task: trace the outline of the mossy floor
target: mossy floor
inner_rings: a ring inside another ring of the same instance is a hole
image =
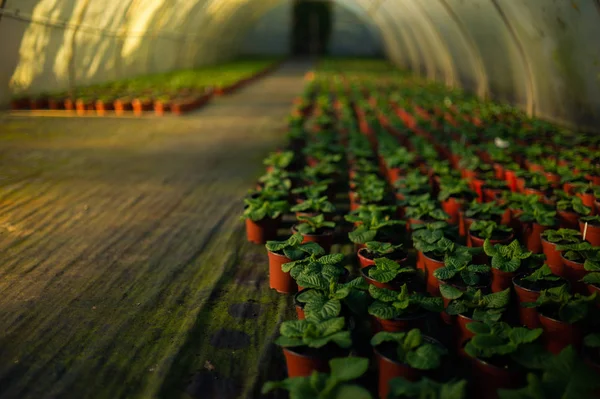
[[[262,172],[261,158],[284,142],[282,132],[293,97],[301,92],[309,65],[286,64],[281,70],[231,96],[218,99],[204,109],[186,116],[143,119],[92,118],[21,118],[0,115],[0,398],[186,398],[219,399],[254,397],[264,378],[280,377],[282,364],[271,343],[281,320],[293,317],[289,299],[269,290],[265,249],[245,242],[243,224],[239,219],[244,194]]]

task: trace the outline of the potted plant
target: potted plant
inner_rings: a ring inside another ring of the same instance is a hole
[[[522,271],[523,261],[531,257],[533,253],[524,249],[517,239],[507,245],[497,244],[493,245],[489,239],[486,239],[483,246],[485,253],[491,258],[492,274],[491,292],[499,292],[511,287],[513,277],[520,271]]]
[[[582,200],[582,204],[590,209],[590,215],[596,215],[595,198],[595,186],[589,182],[584,183],[577,183],[573,185],[573,195],[577,196]]]
[[[317,321],[329,319],[340,316],[342,313],[348,315],[350,311],[359,316],[366,315],[367,296],[366,293],[368,286],[362,278],[358,277],[347,283],[339,282],[337,276],[334,275],[327,280],[319,278],[312,280],[313,284],[308,284],[311,288],[305,288],[295,296],[295,300],[297,307],[297,314],[299,319],[306,319]]]
[[[512,228],[508,226],[499,224],[491,220],[477,220],[472,223],[469,229],[469,234],[471,246],[476,247],[483,247],[485,241],[489,240],[492,245],[501,244],[505,245],[511,242],[514,237]],[[479,263],[485,263],[485,256],[478,259]]]
[[[477,220],[492,220],[500,223],[506,211],[502,205],[494,202],[483,203],[479,203],[476,201],[472,201],[469,205],[467,209],[459,214],[460,218],[459,225],[460,229],[458,233],[462,236],[468,236],[469,229],[472,223]]]
[[[298,233],[291,236],[286,241],[267,241],[266,248],[268,252],[269,264],[269,274],[270,288],[274,289],[280,293],[288,294],[296,291],[297,285],[289,273],[283,272],[282,265],[288,263],[299,260],[311,255],[325,255],[324,249],[314,242],[302,243],[303,239],[302,234]]]
[[[447,350],[437,341],[429,337],[422,335],[420,329],[412,329],[407,332],[392,332],[382,331],[373,336],[371,341],[378,366],[378,385],[380,398],[388,399],[389,383],[394,378],[401,377],[411,381],[416,381],[426,373],[434,371],[440,367],[443,357],[448,354]]]
[[[445,312],[450,316],[456,316],[457,338],[459,347],[473,335],[467,328],[468,324],[474,321],[492,322],[499,321],[506,309],[510,301],[510,289],[494,293],[486,294],[480,289],[469,287],[464,291],[449,285],[440,285],[440,291],[445,303]]]
[[[173,97],[168,94],[164,94],[156,97],[154,100],[153,106],[155,114],[161,116],[170,111],[172,106]]]
[[[533,398],[556,399],[564,399],[573,397],[579,399],[592,399],[598,397],[597,390],[600,385],[597,377],[577,354],[573,347],[569,346],[562,351],[557,355],[546,358],[541,370],[542,372],[541,376],[535,373],[529,373],[527,376],[527,385],[519,389],[513,390],[501,389],[497,392],[500,399],[529,399]]]
[[[535,329],[531,330],[523,327],[511,327],[508,323],[498,322],[487,323],[476,322],[468,324],[467,328],[475,335],[465,344],[464,351],[469,356],[472,366],[472,374],[475,390],[481,397],[488,398],[497,397],[497,389],[521,388],[526,382],[526,370],[533,368],[541,368],[548,356],[544,352],[542,347],[536,342],[542,334],[542,329]]]
[[[600,262],[596,259],[587,259],[584,264],[584,268],[588,273],[582,278],[581,282],[585,283],[588,288],[588,292],[591,294],[596,293],[600,298]],[[599,308],[600,307],[600,303],[598,303]]]
[[[375,265],[375,258],[388,258],[400,264],[406,263],[408,256],[407,252],[403,248],[403,244],[393,245],[395,244],[376,241],[370,241],[365,243],[366,247],[358,250],[357,255],[362,269],[369,266]]]
[[[503,180],[499,180],[495,179],[487,179],[484,183],[482,187],[483,197],[485,202],[493,202],[499,200],[503,196],[505,192],[509,192],[509,187],[507,182]]]
[[[313,217],[319,214],[324,214],[326,220],[331,221],[333,220],[333,215],[336,209],[334,205],[329,201],[327,196],[323,196],[318,198],[310,197],[303,201],[295,205],[290,209],[292,212],[296,212],[296,217],[298,218],[302,216],[305,217]]]
[[[436,221],[445,221],[449,219],[449,215],[441,209],[437,207],[439,206],[433,201],[424,201],[416,205],[407,207],[406,210],[405,216],[408,220],[408,226],[412,226],[413,224],[417,224],[428,223]]]
[[[407,380],[403,378],[395,378],[390,381],[389,386],[389,393],[387,399],[466,399],[466,394],[467,380],[461,380],[458,381],[454,380],[444,383],[436,382],[425,377],[415,382]]]
[[[344,316],[321,321],[312,321],[307,319],[286,321],[281,324],[280,334],[275,343],[283,348],[289,377],[301,377],[310,376],[314,371],[329,372],[329,361],[334,358],[347,355],[352,343],[350,331],[346,329]]]
[[[369,219],[362,219],[361,224],[348,234],[349,239],[360,248],[366,246],[366,243],[375,240],[389,242],[396,244],[400,243],[402,241],[405,222],[393,219],[389,216],[383,216],[376,213]],[[346,215],[346,221],[358,221],[359,219],[355,217]]]
[[[562,278],[553,274],[548,265],[545,264],[535,270],[526,272],[518,275],[513,278],[513,284],[519,304],[519,318],[522,324],[530,328],[536,328],[540,327],[538,313],[536,309],[522,306],[523,303],[534,302],[538,299],[542,290],[557,287],[568,283]]]
[[[587,292],[587,289],[581,281],[587,273],[585,269],[585,264],[587,263],[600,261],[600,247],[594,247],[589,243],[585,241],[573,244],[558,245],[556,249],[563,252],[561,258],[564,268],[563,270],[564,276],[570,282],[572,287],[575,292],[583,293]]]
[[[148,96],[141,96],[136,98],[132,102],[132,108],[136,116],[141,116],[144,112],[148,111],[152,111],[154,106],[153,99]]]
[[[263,161],[263,165],[267,166],[267,171],[277,169],[287,169],[291,164],[294,159],[294,155],[293,151],[276,151],[278,152],[273,152],[268,155]]]
[[[596,298],[596,293],[588,296],[569,293],[568,289],[566,285],[542,290],[536,302],[524,303],[521,306],[538,308],[538,315],[540,324],[544,331],[544,337],[547,350],[555,354],[557,354],[569,345],[573,345],[577,349],[581,348],[584,330],[582,324],[586,318]]]
[[[396,332],[399,331],[405,331],[412,328],[424,328],[428,317],[432,315],[432,312],[438,313],[442,311],[443,307],[441,298],[431,297],[425,295],[421,293],[411,292],[405,283],[399,291],[395,291],[370,285],[368,290],[374,301],[368,308],[368,313],[375,318],[375,330],[380,330]]]
[[[294,225],[292,228],[293,233],[299,232],[302,234],[304,242],[315,242],[325,249],[326,253],[330,252],[333,243],[335,222],[331,221],[326,221],[323,213],[312,217],[304,216],[298,217],[299,224]]]
[[[124,96],[119,98],[118,98],[114,101],[114,105],[115,113],[118,115],[123,115],[126,111],[130,111],[133,110],[132,103],[132,98],[129,96]]]
[[[331,371],[329,375],[325,373],[315,371],[311,374],[306,376],[292,377],[282,381],[272,382],[267,382],[262,389],[262,394],[264,395],[276,389],[283,389],[288,391],[290,398],[305,399],[311,398],[328,399],[348,398],[357,399],[373,399],[368,390],[357,384],[350,384],[350,382],[362,376],[367,370],[369,366],[369,362],[367,358],[353,357],[339,358],[331,359],[328,364]]]
[[[455,250],[446,254],[444,260],[444,266],[434,271],[433,275],[439,280],[441,284],[447,284],[459,289],[465,290],[469,287],[476,287],[483,288],[489,286],[490,282],[490,266],[486,265],[480,265],[472,264],[472,249],[462,246],[458,246]]]
[[[438,195],[438,199],[441,203],[441,207],[449,216],[448,222],[452,224],[458,224],[460,211],[464,208],[465,204],[472,201],[477,196],[470,187],[467,181],[460,179],[449,177],[444,177],[440,179],[440,191]]]
[[[295,195],[295,200],[297,204],[301,203],[310,198],[319,198],[326,194],[329,199],[330,196],[326,193],[328,190],[330,181],[321,181],[315,184],[305,185],[300,187],[292,188],[291,193]]]
[[[541,239],[543,251],[546,258],[546,262],[554,274],[560,276],[564,276],[562,257],[561,252],[556,249],[557,245],[575,244],[581,242],[582,240],[581,234],[577,230],[569,229],[552,229],[546,230],[541,234]]]
[[[600,246],[600,215],[584,216],[579,219],[579,229],[582,235],[583,239],[588,242],[594,246]]]
[[[411,287],[415,287],[420,286],[417,270],[413,267],[408,266],[404,266],[397,262],[386,258],[376,258],[373,265],[362,268],[360,270],[361,275],[368,284],[374,285],[380,288],[386,288],[392,290],[399,290],[403,285],[407,284]]]
[[[533,204],[524,204],[521,212],[518,218],[521,223],[521,233],[522,241],[529,251],[537,254],[543,252],[541,235],[545,230],[550,229],[556,226],[556,211],[550,209],[547,205],[540,203]]]
[[[295,280],[300,291],[305,287],[314,288],[318,288],[331,282],[331,278],[338,282],[343,277],[348,276],[348,270],[344,268],[341,263],[345,257],[341,254],[331,254],[318,257],[314,254],[299,260],[283,264],[282,269],[285,273],[289,272],[291,277]]]
[[[114,109],[114,98],[109,95],[99,96],[98,98],[95,102],[94,106],[96,111],[98,115],[105,115],[109,111],[113,111]]]
[[[266,196],[261,196],[257,198],[244,198],[245,208],[241,219],[246,221],[246,232],[248,241],[257,244],[265,244],[267,240],[272,240],[276,238],[277,234],[277,230],[283,213],[287,212],[289,206],[287,200],[271,200],[264,197]]]
[[[566,196],[557,201],[556,205],[558,220],[559,218],[560,227],[578,230],[579,226],[578,218],[582,216],[586,216],[591,213],[591,209],[583,205],[581,198],[574,196]]]
[[[547,198],[552,194],[552,188],[545,175],[541,173],[527,173],[517,180],[517,186],[520,187],[520,191],[525,194],[531,196],[535,196],[540,200],[538,201],[547,202]]]

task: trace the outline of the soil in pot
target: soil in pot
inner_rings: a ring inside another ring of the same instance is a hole
[[[375,360],[377,364],[378,372],[378,390],[380,399],[387,399],[389,392],[389,383],[391,379],[400,377],[410,381],[416,381],[425,376],[433,378],[436,370],[420,370],[411,367],[407,364],[399,362],[397,353],[396,344],[390,342],[386,342],[373,348]],[[425,335],[422,340],[442,346],[439,342]]]
[[[583,340],[583,329],[577,324],[568,324],[558,320],[558,315],[556,309],[548,308],[540,308],[538,311],[538,318],[541,327],[544,331],[542,336],[547,350],[554,354],[560,353],[566,346],[571,345],[578,351],[580,350]]]
[[[566,281],[562,280],[554,281],[546,281],[530,282],[522,279],[527,275],[520,275],[513,278],[513,284],[518,302],[519,317],[521,324],[531,329],[538,328],[540,327],[537,308],[526,308],[521,306],[522,303],[529,302],[535,302],[540,295],[540,291],[565,284]]]
[[[561,252],[556,250],[556,246],[562,243],[553,243],[548,241],[542,237],[541,240],[543,252],[546,257],[546,263],[552,271],[552,273],[558,276],[564,277],[564,267],[562,259]]]
[[[600,225],[593,223],[589,222],[585,222],[579,221],[579,228],[582,235],[584,239],[594,246],[600,246]]]
[[[570,283],[573,291],[584,295],[587,291],[585,284],[580,281],[587,273],[584,267],[584,264],[566,259],[561,254],[561,260],[564,266],[563,272],[564,276]]]
[[[541,238],[541,234],[546,230],[552,227],[543,226],[534,222],[530,223],[521,223],[521,242],[526,246],[528,250],[536,254],[542,253],[543,251]]]
[[[283,272],[282,265],[291,261],[289,258],[282,254],[275,252],[268,251],[269,267],[269,276],[270,288],[274,289],[278,292],[284,294],[288,294],[296,292],[297,286],[294,280],[289,273]]]
[[[246,219],[246,232],[248,241],[257,244],[265,244],[269,240],[275,240],[277,237],[277,230],[280,223],[281,218],[273,219],[266,218],[259,221],[253,221],[250,219]]]
[[[373,285],[379,288],[384,288],[389,289],[395,291],[399,291],[405,283],[410,292],[422,292],[423,288],[423,283],[415,269],[415,273],[403,273],[398,276],[393,280],[389,282],[385,283],[379,282],[369,277],[369,271],[376,267],[372,265],[360,269],[361,276],[363,277],[368,284]]]
[[[330,253],[333,244],[334,238],[334,230],[330,228],[321,228],[314,233],[308,234],[303,234],[303,243],[310,242],[315,242],[321,246],[325,251],[326,253]],[[296,226],[295,224],[292,228],[292,233],[295,234],[297,233]]]
[[[520,388],[526,385],[526,371],[519,365],[507,356],[499,356],[483,360],[483,359],[469,357],[472,371],[470,377],[472,393],[474,398],[494,399],[498,398],[498,389],[515,389]]]
[[[375,265],[374,259],[381,257],[372,253],[366,248],[363,247],[358,250],[357,254],[361,268]],[[408,258],[408,254],[403,251],[396,251],[392,253],[384,256],[402,265],[406,264]]]
[[[310,376],[314,370],[321,372],[329,373],[329,360],[338,357],[344,357],[348,355],[349,350],[337,347],[336,345],[331,344],[320,348],[312,348],[304,346],[289,348],[282,348],[286,360],[286,364],[288,372],[288,377],[301,377]]]

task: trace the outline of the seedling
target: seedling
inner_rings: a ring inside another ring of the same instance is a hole
[[[539,298],[534,302],[527,302],[520,304],[524,307],[531,308],[535,307],[549,310],[548,316],[556,317],[561,321],[568,324],[573,324],[584,320],[587,316],[597,296],[596,293],[586,296],[577,293],[573,294],[569,293],[566,284],[560,286],[541,291]]]
[[[312,348],[320,348],[330,343],[335,344],[342,348],[349,348],[352,344],[350,333],[345,327],[345,320],[342,316],[321,321],[314,321],[306,319],[300,320],[290,320],[282,323],[280,329],[280,336],[276,339],[275,343],[280,346],[285,347],[295,347],[304,346]]]
[[[371,346],[377,346],[388,341],[396,344],[396,361],[406,364],[413,368],[421,370],[433,370],[438,368],[441,363],[442,357],[448,353],[446,349],[435,343],[428,342],[422,335],[420,329],[413,329],[407,332],[389,332],[383,331],[376,334],[371,340]]]
[[[446,308],[446,313],[450,315],[462,315],[467,316],[472,315],[471,318],[476,321],[493,322],[500,320],[510,301],[510,289],[485,295],[481,290],[471,287],[467,287],[466,291],[462,291],[452,286],[443,283],[440,287],[441,296],[451,301]]]
[[[441,298],[437,297],[429,297],[419,293],[410,293],[405,283],[398,292],[383,288],[378,288],[371,284],[368,289],[370,294],[376,300],[369,306],[368,313],[378,318],[388,320],[405,316],[417,314],[424,311],[429,312],[441,312],[443,309],[443,303]]]
[[[483,239],[501,239],[509,237],[512,233],[512,229],[508,226],[496,223],[495,221],[489,220],[476,220],[470,225],[469,231],[476,236]]]
[[[319,234],[323,232],[327,229],[331,229],[335,228],[335,222],[325,220],[324,214],[320,214],[313,217],[305,216],[299,216],[298,218],[299,224],[295,225],[295,229],[299,232],[304,235]]]
[[[315,242],[302,243],[303,239],[302,234],[298,233],[291,235],[286,241],[267,241],[266,245],[266,249],[274,253],[282,254],[292,261],[296,261],[304,258],[308,256],[319,256],[325,254],[325,250]]]

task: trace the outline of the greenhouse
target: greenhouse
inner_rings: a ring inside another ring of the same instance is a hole
[[[600,399],[600,45],[600,0],[0,0],[0,374],[0,399],[124,398],[205,399],[271,398],[310,399]]]

